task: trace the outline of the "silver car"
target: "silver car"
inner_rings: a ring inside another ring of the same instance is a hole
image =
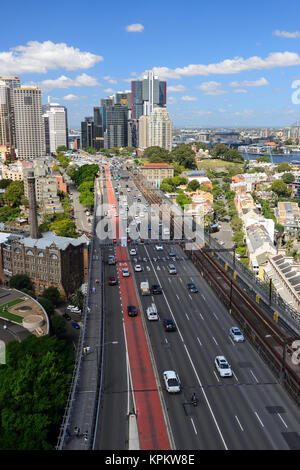
[[[234,326],[230,328],[229,333],[230,337],[236,342],[243,342],[245,339],[241,331],[236,327]]]

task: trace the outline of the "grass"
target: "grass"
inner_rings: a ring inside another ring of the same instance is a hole
[[[197,162],[197,165],[198,169],[203,169],[215,171],[219,169],[221,172],[223,167],[226,170],[232,169],[230,168],[239,169],[241,172],[244,166],[238,163],[229,162],[218,159],[204,159],[204,160]]]
[[[0,308],[0,317],[13,321],[17,323],[22,323],[23,317],[20,316],[12,313],[8,312],[8,309],[12,306],[17,304],[24,301],[22,300],[24,299],[16,299],[6,303],[8,304],[3,304]]]

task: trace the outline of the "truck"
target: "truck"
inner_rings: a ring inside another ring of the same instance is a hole
[[[140,283],[141,295],[150,295],[149,281],[148,283],[148,281],[144,281]]]

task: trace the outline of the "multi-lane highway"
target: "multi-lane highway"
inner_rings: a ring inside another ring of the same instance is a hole
[[[173,246],[176,256],[169,256],[170,245],[163,244],[163,250],[157,251],[155,244],[147,245],[131,242],[127,249],[135,248],[137,254],[130,256],[130,270],[135,282],[136,290],[139,295],[141,281],[148,281],[149,285],[158,284],[162,287],[163,294],[146,296],[138,295],[139,309],[149,341],[157,378],[157,387],[160,393],[173,445],[177,449],[300,449],[300,415],[298,409],[247,340],[239,344],[233,342],[229,336],[229,329],[234,323],[223,305],[179,246]],[[125,342],[120,295],[108,294],[119,287],[106,286],[108,299],[106,317],[105,341],[110,352],[106,355],[105,386],[106,394],[104,398],[102,428],[99,439],[99,448],[126,448],[126,412],[130,402],[130,380],[126,363]],[[126,208],[122,202],[121,192],[126,196],[130,214],[128,222],[138,219],[137,213],[151,214],[152,208],[144,206],[145,200],[141,197],[140,207],[132,208],[140,195],[131,181],[112,181],[121,206],[116,208],[121,222],[126,216]],[[164,370],[175,370],[180,378],[182,390],[178,395],[170,395],[165,389],[162,375]],[[232,367],[233,377],[221,379],[214,366],[214,360],[217,355],[224,355]],[[154,302],[157,307],[160,321],[148,321],[145,309]],[[163,318],[173,318],[178,330],[167,333],[163,327]],[[187,288],[187,282],[194,282],[200,292],[192,294]],[[117,268],[106,267],[105,276],[117,275]],[[199,400],[197,408],[191,404],[191,395],[195,392]],[[171,263],[175,265],[177,274],[169,274],[167,266]],[[133,271],[136,264],[142,265],[142,272]],[[118,403],[114,413],[109,403]],[[121,423],[121,431],[116,431],[117,423]],[[117,339],[117,346],[111,343]],[[119,403],[116,397],[121,398]]]

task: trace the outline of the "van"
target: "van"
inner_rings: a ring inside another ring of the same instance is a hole
[[[146,311],[148,320],[157,320],[159,319],[158,314],[157,308],[155,304],[156,303],[152,303],[147,309]]]
[[[175,268],[174,264],[169,264],[168,267],[169,274],[177,274],[176,267]]]

